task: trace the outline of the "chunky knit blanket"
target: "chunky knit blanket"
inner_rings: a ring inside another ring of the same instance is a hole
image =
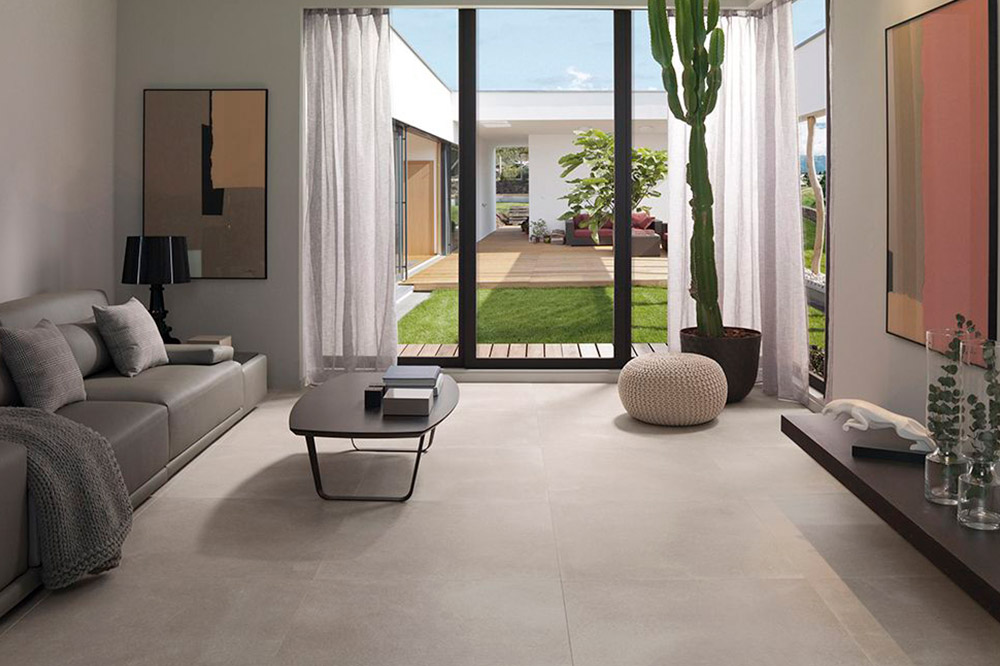
[[[50,589],[67,587],[90,573],[98,573],[116,567],[121,560],[122,545],[132,525],[132,506],[119,466],[109,442],[98,433],[69,419],[37,409],[22,407],[0,407],[0,440],[21,444],[27,448],[27,487],[35,510],[43,583]]]

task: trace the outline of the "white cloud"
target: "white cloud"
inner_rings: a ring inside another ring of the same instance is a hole
[[[570,78],[570,82],[562,89],[573,90],[584,90],[593,89],[594,85],[593,79],[594,75],[590,73],[582,71],[571,65],[566,69],[566,73]]]

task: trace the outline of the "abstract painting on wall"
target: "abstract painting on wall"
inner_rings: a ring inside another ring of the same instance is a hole
[[[996,116],[996,0],[956,0],[886,30],[887,133],[888,139],[887,332],[924,344],[926,330],[954,326],[957,312],[975,321],[981,330],[996,336]]]
[[[191,277],[204,278],[267,278],[266,234],[267,158],[267,89],[153,89],[144,91],[143,195],[143,234],[151,236],[187,236]]]

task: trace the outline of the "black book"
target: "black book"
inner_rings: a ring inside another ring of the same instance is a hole
[[[914,451],[909,448],[909,440],[905,443],[893,444],[853,444],[852,449],[852,456],[856,458],[867,458],[923,465],[927,453]]]

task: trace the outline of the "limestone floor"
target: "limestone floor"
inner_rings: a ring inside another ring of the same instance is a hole
[[[414,499],[406,504],[323,503],[313,492],[303,443],[286,431],[292,396],[274,396],[139,508],[121,568],[60,593],[38,593],[0,623],[0,664],[326,664],[350,666],[618,666],[707,665],[1000,664],[1000,626],[779,432],[779,414],[798,408],[754,395],[705,428],[664,430],[637,424],[623,414],[613,384],[466,384],[458,411],[443,427],[423,466]],[[406,459],[338,454],[344,443],[329,441],[322,461],[331,486],[349,490],[392,491],[405,481]]]

